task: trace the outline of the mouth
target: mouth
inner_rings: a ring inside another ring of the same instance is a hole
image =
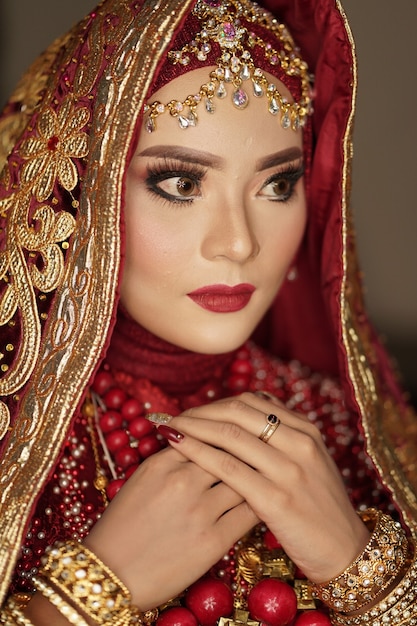
[[[205,286],[187,294],[187,296],[202,308],[212,312],[221,313],[229,313],[236,312],[247,306],[255,289],[251,284],[242,283],[232,287],[223,284]]]

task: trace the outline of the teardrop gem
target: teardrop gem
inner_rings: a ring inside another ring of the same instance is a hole
[[[224,78],[226,82],[231,82],[233,79],[233,75],[231,70],[230,67],[226,67],[224,71]]]
[[[193,112],[191,111],[188,116],[187,121],[188,119],[189,126],[195,127],[197,122],[197,115]]]
[[[289,113],[288,114],[288,110],[283,116],[281,120],[281,124],[284,129],[289,129],[291,126],[291,121]]]
[[[154,120],[152,117],[149,117],[146,122],[145,124],[145,128],[148,133],[151,133],[155,131],[156,127]]]
[[[250,77],[250,73],[248,65],[244,64],[240,73],[240,78],[243,80],[248,80]]]
[[[246,108],[246,107],[248,103],[248,96],[246,92],[241,88],[239,88],[234,91],[232,99],[234,104],[237,108],[242,109]]]
[[[221,99],[225,98],[227,94],[227,92],[223,81],[220,81],[218,89],[216,93],[217,97]]]
[[[261,97],[264,95],[264,91],[261,85],[260,86],[257,82],[253,82],[253,91],[255,96],[257,97]]]
[[[273,97],[270,101],[269,108],[269,112],[274,115],[277,115],[280,109],[277,100],[274,98]]]
[[[215,109],[215,107],[212,101],[208,97],[205,101],[205,107],[207,112],[210,113],[214,113]]]
[[[185,129],[190,125],[189,122],[188,118],[185,117],[180,115],[179,117],[178,115],[178,120],[180,128]]]

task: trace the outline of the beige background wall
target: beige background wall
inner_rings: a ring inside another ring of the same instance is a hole
[[[353,197],[362,263],[364,269],[368,303],[373,319],[399,361],[409,388],[417,387],[416,359],[417,355],[417,207],[416,197],[417,177],[417,82],[416,78],[417,42],[415,27],[417,20],[417,0],[399,0],[394,6],[391,0],[344,0],[344,7],[350,19],[356,42],[359,61],[359,91],[355,141]],[[55,37],[60,34],[95,5],[94,0],[0,0],[0,99],[2,103],[25,66]]]

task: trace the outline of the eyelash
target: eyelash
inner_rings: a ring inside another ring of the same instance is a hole
[[[207,169],[192,163],[187,164],[170,161],[168,158],[158,162],[154,165],[147,166],[147,176],[145,181],[148,191],[158,198],[174,204],[190,204],[195,198],[181,198],[173,196],[162,189],[157,184],[172,178],[179,178],[184,177],[189,178],[199,187],[205,176]]]
[[[148,191],[159,199],[173,204],[180,205],[191,204],[196,197],[184,198],[177,197],[170,194],[159,187],[158,184],[172,178],[189,178],[199,189],[208,169],[198,165],[190,163],[184,164],[165,159],[153,165],[148,165],[147,170],[147,175],[145,181]],[[283,194],[283,197],[269,198],[269,201],[285,203],[289,201],[293,195],[295,186],[300,178],[304,175],[304,165],[302,164],[291,164],[284,170],[275,173],[268,178],[262,186],[261,191],[271,184],[280,180],[285,180],[289,182],[290,188],[287,193]]]

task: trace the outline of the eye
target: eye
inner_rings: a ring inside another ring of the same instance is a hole
[[[304,170],[302,165],[299,167],[295,167],[291,166],[288,170],[274,174],[265,182],[258,195],[271,201],[284,202],[288,201],[293,195],[295,186],[299,179],[303,176]]]
[[[200,169],[189,171],[180,169],[158,164],[154,167],[148,167],[148,174],[145,182],[148,189],[151,193],[172,203],[190,203],[201,196],[201,186],[205,173]]]
[[[167,193],[174,196],[176,195],[187,198],[195,195],[199,193],[199,186],[196,181],[188,176],[183,176],[179,177],[174,177],[161,182],[158,186]]]

